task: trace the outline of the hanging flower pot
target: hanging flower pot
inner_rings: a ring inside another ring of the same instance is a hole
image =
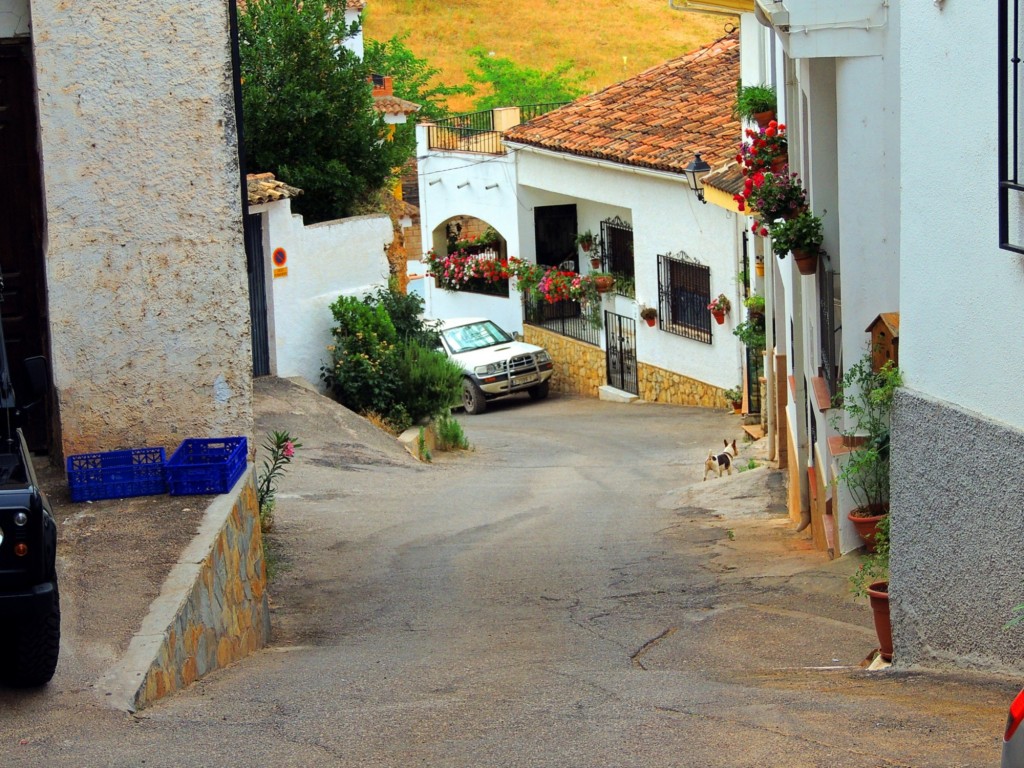
[[[708,304],[708,308],[716,320],[718,324],[723,324],[725,319],[725,315],[731,310],[731,302],[724,294],[720,294]]]
[[[766,129],[771,121],[775,119],[776,114],[774,110],[770,110],[766,111],[758,112],[752,115],[753,119],[760,129]]]
[[[601,259],[598,257],[592,257],[590,261],[591,268],[594,270],[599,270],[601,266]]]
[[[593,277],[596,289],[600,293],[604,293],[610,291],[614,285],[614,277],[610,275],[599,275]]]
[[[818,262],[818,255],[817,250],[794,249],[792,252],[798,270],[801,275],[808,276],[816,275]]]
[[[867,589],[870,603],[873,613],[874,623],[880,646],[879,653],[884,660],[891,661],[893,657],[893,644],[887,581],[878,581],[871,584]]]
[[[724,324],[725,320],[725,312],[722,310],[712,310],[712,314],[718,324]]]
[[[657,316],[657,311],[655,307],[642,306],[639,312],[640,317],[647,323],[649,327],[655,327]]]
[[[770,171],[775,174],[782,174],[788,165],[788,154],[775,155],[770,161],[769,166]]]
[[[765,274],[765,266],[763,260],[759,260],[755,262],[755,272],[758,277],[763,277]]]

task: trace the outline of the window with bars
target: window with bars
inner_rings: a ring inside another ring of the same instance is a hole
[[[635,276],[633,232],[632,226],[617,216],[601,222],[601,242],[603,269],[616,276],[615,291],[631,297],[636,293],[633,287]]]
[[[659,326],[663,330],[706,343],[712,343],[711,314],[707,308],[710,301],[710,268],[690,258],[683,251],[676,254],[658,254],[659,282]]]
[[[1024,28],[1020,0],[998,0],[999,28],[999,62],[998,85],[999,120],[998,133],[999,155],[998,159],[999,173],[999,248],[1024,254],[1024,181],[1021,177],[1020,136],[1022,111],[1024,107],[1021,102],[1022,88],[1022,35]]]

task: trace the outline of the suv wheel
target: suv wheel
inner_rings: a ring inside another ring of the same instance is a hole
[[[465,412],[470,415],[475,415],[485,413],[487,406],[486,399],[482,391],[471,380],[463,379],[463,404]]]
[[[4,657],[0,669],[0,680],[13,687],[33,687],[45,685],[53,676],[58,662],[60,635],[60,617],[59,594],[55,583],[48,609],[35,616],[26,616],[9,629],[3,644]]]
[[[546,381],[533,387],[529,388],[528,392],[532,400],[542,400],[548,397],[550,382]]]

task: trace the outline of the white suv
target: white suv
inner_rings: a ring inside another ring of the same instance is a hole
[[[467,414],[480,414],[486,410],[488,400],[526,390],[534,400],[546,399],[549,391],[549,381],[553,371],[553,363],[547,351],[538,346],[517,341],[492,321],[482,318],[461,318],[441,321],[437,326],[442,341],[443,351],[463,368],[463,404]]]

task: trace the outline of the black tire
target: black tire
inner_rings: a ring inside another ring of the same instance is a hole
[[[15,626],[9,629],[5,644],[7,650],[0,673],[1,682],[13,687],[36,687],[44,685],[52,679],[58,662],[60,639],[60,615],[59,594],[55,584],[49,607],[38,615],[22,617],[11,621]]]
[[[485,396],[478,386],[468,379],[463,379],[463,404],[465,412],[470,415],[476,415],[484,413],[487,408],[487,402]]]
[[[528,389],[530,397],[534,400],[542,400],[548,398],[550,386],[550,381],[546,381]]]

